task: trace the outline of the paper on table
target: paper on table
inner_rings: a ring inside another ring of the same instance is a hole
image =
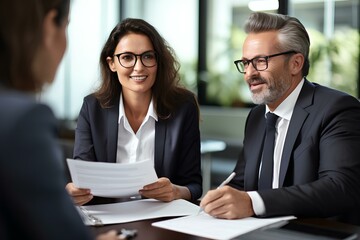
[[[126,197],[138,195],[138,191],[145,185],[155,182],[158,179],[152,161],[149,160],[132,163],[116,163],[94,162],[70,159],[67,159],[67,161],[72,180],[75,185],[80,188],[86,188],[91,189],[91,193],[95,196],[106,197]]]
[[[87,213],[96,218],[101,220],[102,224],[111,224],[129,222],[147,219],[157,218],[162,217],[179,216],[183,216],[187,215],[196,214],[200,207],[188,201],[182,199],[174,200],[170,202],[162,202],[157,200],[151,199],[143,199],[134,201],[124,202],[108,204],[96,205],[92,205],[82,206],[82,208],[85,208]],[[89,222],[84,220],[84,224],[91,225]]]
[[[285,217],[269,218],[255,218],[251,217],[247,218],[234,220],[218,219],[211,216],[205,213],[203,213],[196,215],[192,215],[158,222],[152,223],[153,226],[175,231],[181,232],[202,237],[213,239],[223,240],[230,239],[257,229],[261,228],[278,223],[280,224],[286,220],[294,219],[296,217],[290,216]]]

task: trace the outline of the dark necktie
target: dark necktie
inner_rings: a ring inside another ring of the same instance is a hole
[[[271,189],[272,187],[273,175],[273,160],[274,150],[275,134],[276,130],[275,126],[278,116],[272,113],[268,112],[266,115],[266,135],[263,149],[262,162],[261,171],[259,180],[258,187],[259,190],[264,189]]]

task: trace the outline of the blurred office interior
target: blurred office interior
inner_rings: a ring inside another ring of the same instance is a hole
[[[211,160],[211,185],[215,186],[233,169],[237,156],[241,150],[244,122],[249,109],[252,105],[247,87],[244,83],[242,75],[237,72],[233,61],[241,58],[242,43],[245,36],[243,29],[244,21],[252,11],[274,12],[295,16],[303,22],[311,37],[311,49],[310,56],[311,68],[307,79],[347,92],[356,97],[360,97],[359,28],[359,19],[360,5],[359,0],[192,0],[72,0],[70,22],[68,33],[68,48],[53,85],[49,87],[39,96],[40,100],[50,105],[61,123],[61,143],[64,148],[66,158],[72,156],[72,144],[77,117],[84,97],[96,89],[99,82],[99,57],[102,46],[113,27],[122,19],[129,17],[142,18],[153,24],[174,49],[181,64],[180,70],[183,84],[197,94],[201,107],[201,130],[202,140],[218,140],[226,144],[224,150],[215,150],[207,155],[207,161]]]

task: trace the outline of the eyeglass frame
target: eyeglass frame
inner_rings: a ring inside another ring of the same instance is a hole
[[[279,53],[266,56],[262,56],[253,58],[248,60],[235,60],[234,63],[236,67],[239,72],[244,74],[246,73],[245,69],[246,70],[250,63],[251,63],[255,70],[258,71],[266,71],[264,70],[268,69],[268,59],[270,59],[270,58],[282,55],[290,54],[294,54],[299,53],[293,50],[289,50],[291,51],[287,51]],[[254,65],[254,60],[258,60],[256,59],[264,59],[266,63],[266,67],[263,69],[259,70],[256,65],[255,63]],[[244,71],[241,71],[239,65],[241,63],[247,63],[247,67],[246,68],[244,64]]]
[[[133,68],[136,64],[139,56],[140,58],[140,60],[143,66],[148,67],[153,67],[157,65],[158,57],[156,51],[150,50],[151,51],[146,51],[140,54],[136,54],[131,52],[124,52],[117,54],[112,55],[117,58],[121,66],[125,68]],[[128,67],[125,66],[121,63],[120,56],[124,54],[127,54],[135,56],[135,60],[133,65]],[[148,53],[153,53],[155,57],[155,64],[151,66],[146,66],[143,61],[142,57]]]

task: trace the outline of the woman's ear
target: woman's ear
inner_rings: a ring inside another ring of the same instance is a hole
[[[108,64],[111,71],[116,72],[116,68],[115,63],[113,59],[114,58],[108,57],[107,56],[106,60]]]
[[[290,70],[293,75],[295,75],[299,74],[299,72],[301,73],[304,63],[304,56],[300,53],[296,53],[291,57],[290,64]]]

